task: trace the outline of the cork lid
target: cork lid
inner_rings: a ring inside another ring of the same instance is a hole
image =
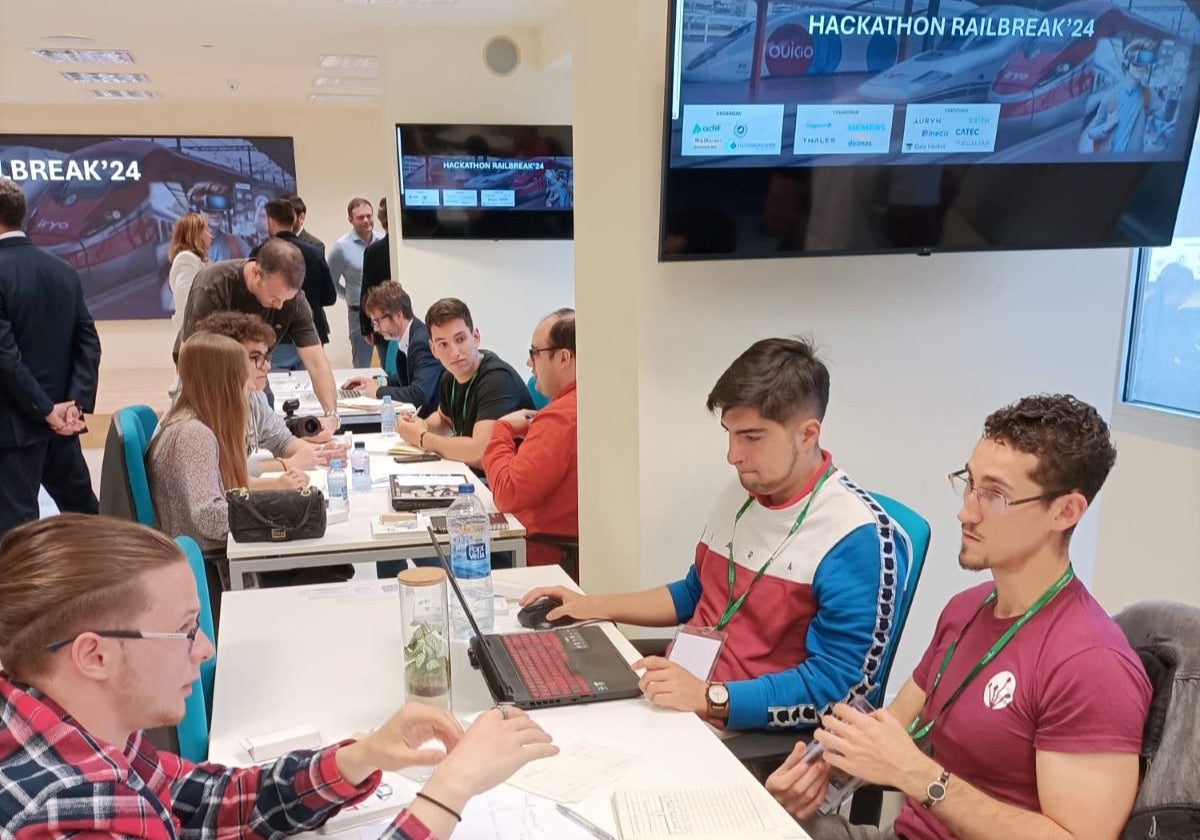
[[[414,587],[428,586],[438,584],[446,579],[445,571],[439,567],[414,567],[403,570],[396,575],[400,584]]]

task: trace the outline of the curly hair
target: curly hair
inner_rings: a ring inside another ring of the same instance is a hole
[[[1095,408],[1071,395],[1057,394],[1042,394],[1026,397],[989,415],[984,422],[984,437],[1037,457],[1039,462],[1029,477],[1050,492],[1080,492],[1091,504],[1116,461],[1116,451],[1111,441],[1108,427]]]

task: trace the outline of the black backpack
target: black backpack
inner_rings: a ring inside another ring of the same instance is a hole
[[[1120,836],[1121,840],[1200,840],[1200,608],[1174,602],[1156,601],[1133,604],[1114,617],[1143,663],[1153,687],[1153,697],[1143,737],[1141,756],[1141,779],[1132,814]]]

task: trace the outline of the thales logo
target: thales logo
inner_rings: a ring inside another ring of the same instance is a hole
[[[709,133],[715,133],[721,130],[721,123],[715,123],[703,125],[696,123],[693,128],[692,134]]]

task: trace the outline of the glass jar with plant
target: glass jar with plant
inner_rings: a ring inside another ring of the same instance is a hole
[[[444,570],[436,567],[415,567],[398,573],[406,695],[411,700],[432,703],[449,708],[451,682],[447,593],[447,583]]]

